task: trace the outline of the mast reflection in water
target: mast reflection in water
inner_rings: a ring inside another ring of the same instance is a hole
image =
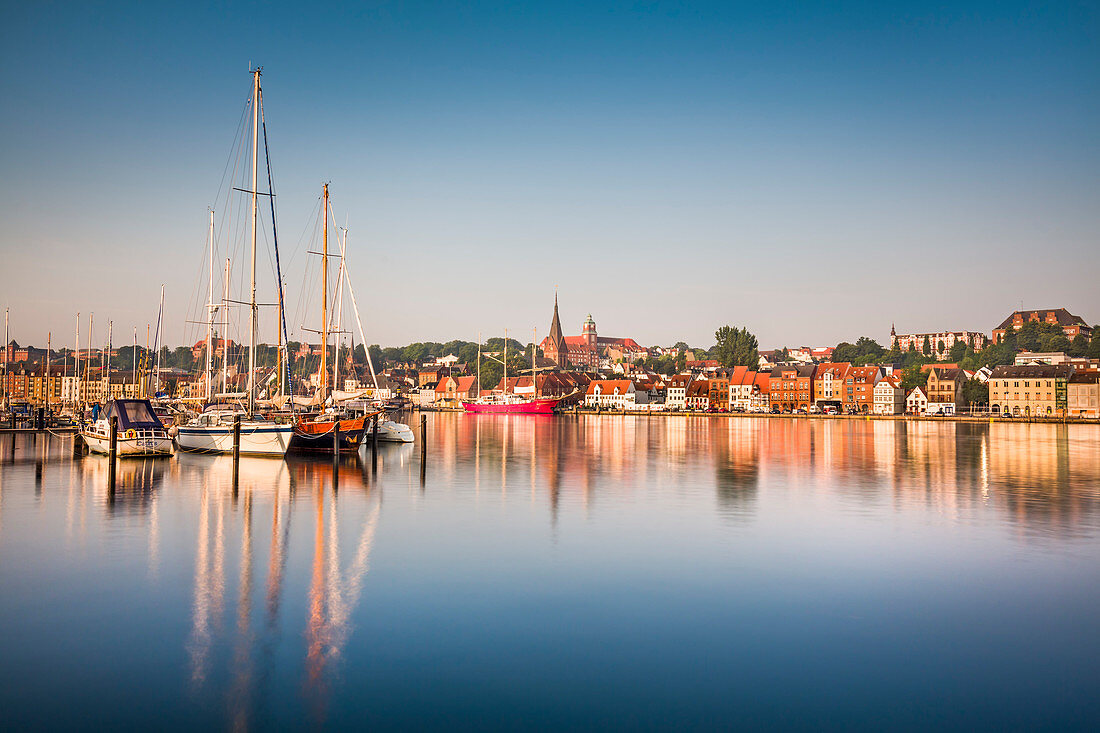
[[[109,493],[105,457],[72,458],[68,441],[57,437],[0,436],[0,709],[12,730],[80,726],[261,729],[272,727],[489,728],[666,727],[1084,727],[1100,717],[1094,690],[1100,680],[1100,487],[1100,429],[1090,426],[794,419],[491,416],[429,415],[427,464],[415,445],[381,445],[377,466],[346,456],[335,482],[330,461],[243,459],[235,490],[231,458],[183,455],[168,460],[120,461],[116,489]]]

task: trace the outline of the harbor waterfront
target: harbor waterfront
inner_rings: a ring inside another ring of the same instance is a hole
[[[956,729],[1090,729],[1100,717],[1100,481],[1100,453],[1094,424],[689,416],[490,415],[427,413],[426,443],[381,444],[374,464],[366,452],[325,459],[240,457],[236,483],[231,456],[192,455],[118,461],[113,491],[104,455],[73,456],[71,434],[0,434],[0,707],[9,730],[76,728],[245,729],[321,727],[595,729],[617,728]]]

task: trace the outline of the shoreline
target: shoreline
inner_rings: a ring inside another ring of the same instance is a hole
[[[1100,425],[1100,418],[1067,416],[1041,416],[1008,418],[986,415],[947,415],[943,416],[902,414],[898,415],[867,414],[851,415],[799,414],[749,413],[729,412],[719,413],[700,411],[597,410],[578,408],[555,413],[561,415],[669,417],[702,417],[736,419],[745,418],[835,420],[869,420],[949,422],[1018,424],[1023,423],[1072,424]],[[424,412],[442,412],[465,413],[461,408],[413,406],[413,410]]]

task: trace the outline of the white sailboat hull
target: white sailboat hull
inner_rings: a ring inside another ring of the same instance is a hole
[[[378,442],[387,442],[412,443],[415,439],[413,431],[408,425],[399,423],[389,420],[378,422]],[[365,432],[364,439],[364,445],[373,438],[369,429]]]
[[[161,436],[147,436],[128,438],[121,434],[116,439],[116,445],[117,455],[121,457],[136,456],[167,456],[172,454],[172,440],[165,433]],[[110,437],[90,432],[82,432],[81,435],[88,447],[90,452],[109,455],[110,449]]]
[[[288,449],[293,432],[293,425],[277,425],[269,423],[257,424],[242,422],[240,432],[240,454],[245,455],[272,456],[284,456]],[[233,452],[233,427],[179,426],[176,438],[176,443],[180,450],[199,453],[228,454]]]

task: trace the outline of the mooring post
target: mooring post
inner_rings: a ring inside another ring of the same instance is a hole
[[[118,420],[118,415],[112,415],[110,419],[109,440],[109,466],[108,487],[110,492],[113,492],[115,487],[116,471]]]
[[[340,453],[340,444],[341,438],[340,423],[338,419],[334,422],[333,437],[333,485],[335,489],[338,482],[338,476]]]
[[[379,426],[379,419],[377,414],[372,417],[372,432],[371,455],[372,471],[376,471],[377,465],[378,430]]]
[[[426,470],[426,425],[427,419],[426,415],[421,415],[421,456],[420,477],[422,488],[425,482]]]
[[[234,416],[233,431],[233,492],[236,496],[239,486],[239,473],[240,441],[241,416],[238,414]]]

